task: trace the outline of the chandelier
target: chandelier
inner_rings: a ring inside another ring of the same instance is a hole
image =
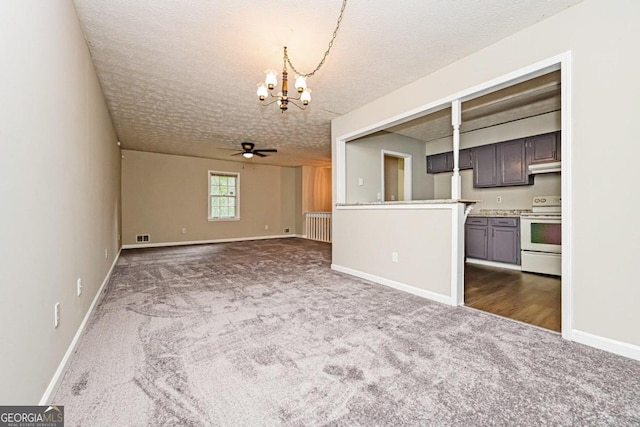
[[[296,69],[289,58],[286,45],[284,48],[283,61],[282,82],[280,91],[274,95],[274,91],[277,85],[277,71],[269,69],[265,71],[266,77],[264,83],[258,83],[257,95],[261,105],[266,106],[276,103],[283,114],[288,108],[290,103],[303,110],[304,110],[311,100],[311,89],[307,87],[306,79],[312,76],[321,68],[330,52],[333,45],[342,20],[347,0],[343,0],[341,9],[334,32],[330,41],[328,47],[319,63],[313,71],[309,73],[301,73]],[[296,74],[294,85],[297,93],[297,97],[289,96],[287,64]],[[266,101],[268,97],[271,101]]]

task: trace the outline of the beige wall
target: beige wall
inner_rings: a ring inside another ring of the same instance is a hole
[[[120,157],[115,135],[72,1],[2,1],[0,5],[0,50],[3,56],[0,71],[0,137],[3,149],[0,168],[2,243],[0,247],[0,317],[2,342],[0,346],[0,404],[38,404],[51,380],[117,254],[119,226]],[[54,329],[54,305],[60,303],[60,326]],[[81,297],[76,296],[76,279],[81,277],[84,287]]]
[[[376,201],[382,192],[382,149],[411,155],[412,175],[412,200],[418,200],[433,199],[433,177],[426,174],[425,144],[412,138],[390,133],[382,133],[360,139],[346,143],[346,195],[348,203]],[[358,185],[361,177],[364,185]]]
[[[561,195],[561,179],[559,173],[538,175],[534,177],[534,185],[496,188],[473,188],[473,170],[464,170],[460,172],[461,178],[461,190],[462,198],[483,201],[475,206],[474,210],[485,209],[530,209],[533,196]],[[466,148],[525,137],[560,130],[560,112],[554,112],[501,125],[461,134],[461,148]],[[433,175],[434,187],[434,199],[451,198],[451,179],[452,173],[441,173]],[[452,150],[452,137],[447,137],[427,143],[427,154],[433,154]],[[499,195],[502,199],[502,203],[496,203]]]
[[[190,242],[223,239],[250,238],[285,234],[283,228],[291,228],[290,235],[295,234],[296,220],[295,208],[300,205],[296,179],[300,177],[295,168],[261,165],[256,162],[237,162],[123,150],[122,171],[122,201],[123,245],[135,244],[135,235],[140,234],[149,234],[153,243]],[[209,170],[227,172],[238,172],[240,176],[240,220],[208,221],[208,174]],[[181,232],[186,227],[186,234]]]
[[[567,177],[573,185],[571,217],[563,219],[572,231],[570,267],[573,281],[573,326],[575,330],[629,344],[640,345],[640,311],[637,306],[640,296],[635,263],[640,256],[640,230],[634,226],[637,215],[633,207],[637,172],[623,160],[640,158],[640,146],[637,142],[637,96],[640,92],[640,58],[637,54],[637,26],[640,21],[640,2],[633,0],[602,1],[586,0],[581,3],[425,77],[333,121],[332,132],[334,138],[375,124],[405,112],[567,51],[572,54],[572,113],[570,120],[573,126],[572,171]],[[351,238],[334,235],[334,262],[341,262],[339,254],[358,250],[363,242]],[[346,230],[358,220],[334,211],[334,222],[339,229]],[[367,266],[375,267],[373,260]]]
[[[409,210],[385,209],[373,210],[338,210],[340,221],[334,221],[334,239],[339,238],[340,245],[333,244],[334,263],[340,266],[400,283],[447,298],[451,297],[451,222],[452,214],[450,209],[415,209]],[[392,252],[398,253],[398,262],[392,262]],[[345,240],[356,243],[352,246],[344,244]]]

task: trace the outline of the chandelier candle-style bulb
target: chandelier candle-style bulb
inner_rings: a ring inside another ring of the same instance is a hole
[[[311,99],[311,89],[309,88],[305,88],[301,94],[300,97],[300,99],[305,106],[308,105]]]
[[[302,93],[307,87],[306,78],[301,75],[296,76],[295,85],[298,93]]]
[[[269,90],[270,90],[274,89],[277,84],[277,80],[276,71],[270,69],[265,71],[266,75],[265,82],[265,84]]]
[[[258,83],[257,86],[258,86],[257,95],[259,97],[260,101],[264,101],[268,95],[269,95],[268,90],[264,83]]]

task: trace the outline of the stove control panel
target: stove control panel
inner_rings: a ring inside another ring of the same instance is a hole
[[[532,208],[541,207],[561,207],[561,196],[537,196],[533,198],[532,203]]]

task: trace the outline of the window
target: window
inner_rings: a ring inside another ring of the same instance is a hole
[[[239,174],[223,172],[209,171],[209,220],[239,219]]]

